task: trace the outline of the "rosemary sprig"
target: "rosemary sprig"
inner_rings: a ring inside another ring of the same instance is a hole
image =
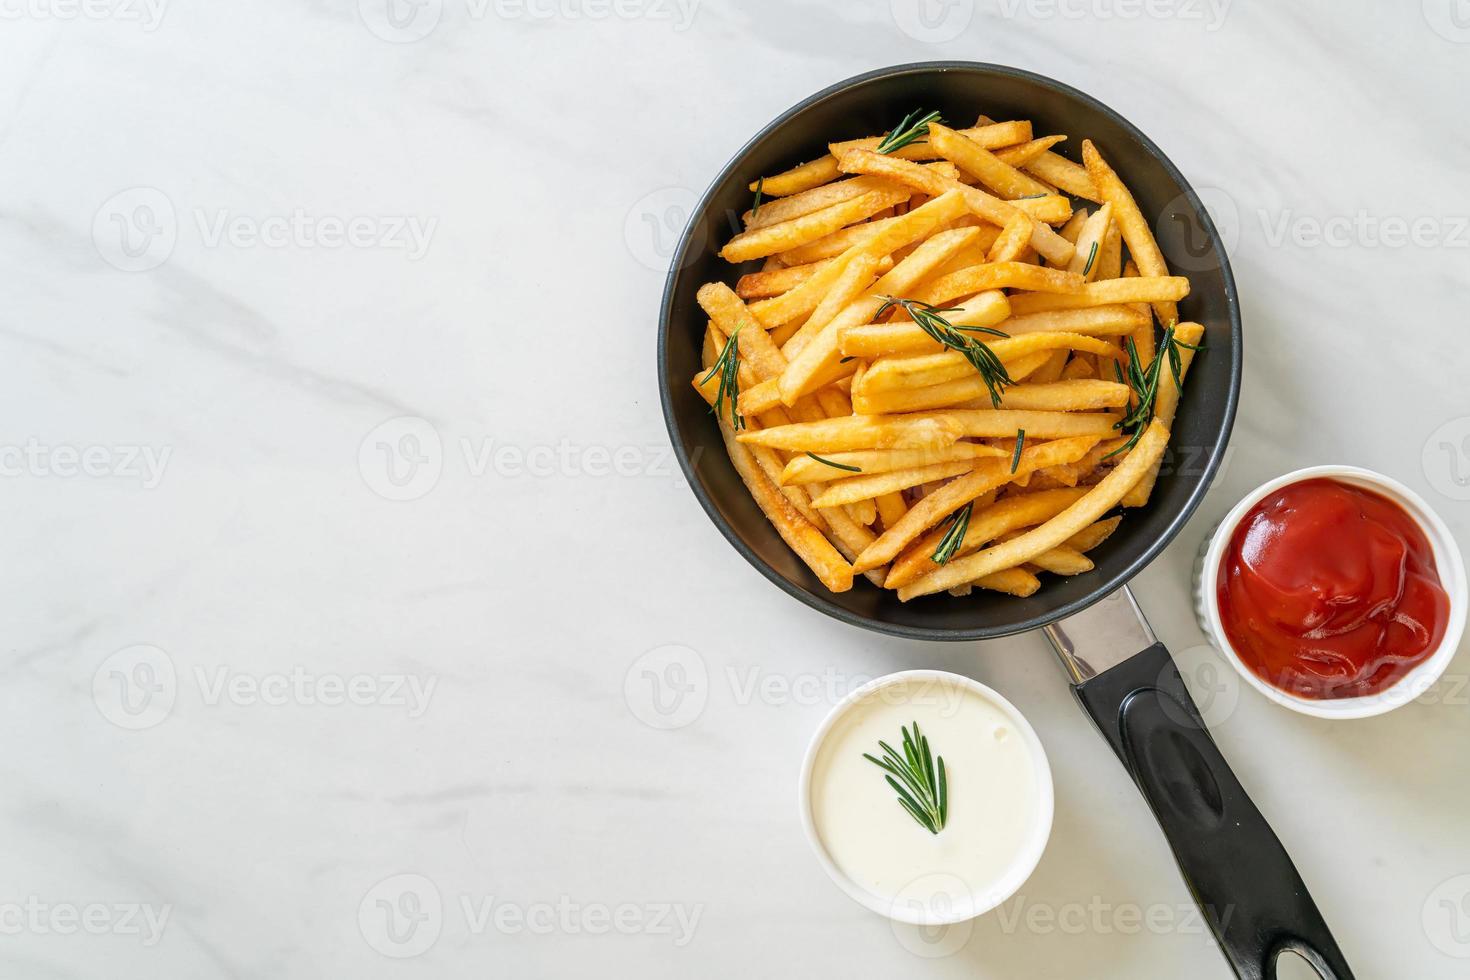
[[[1011,462],[1010,472],[1015,474],[1018,470],[1024,446],[1025,438],[1025,429],[1018,429]]]
[[[962,544],[966,536],[973,509],[973,501],[953,515],[948,529],[931,557],[935,563],[942,566],[948,563]]]
[[[711,407],[711,412],[718,416],[725,401],[728,397],[731,427],[738,432],[744,428],[744,418],[738,413],[737,404],[739,393],[739,370],[740,356],[737,341],[737,336],[741,328],[737,327],[727,339],[718,357],[707,374],[700,382],[701,387],[718,373],[720,378],[715,401]]]
[[[1082,274],[1085,277],[1090,274],[1098,254],[1099,248],[1099,242],[1094,241],[1091,246],[1088,258]]]
[[[920,110],[915,110],[904,117],[896,127],[887,133],[876,149],[879,154],[888,154],[928,136],[928,124],[932,122],[944,122],[938,110],[925,113]]]
[[[921,734],[918,724],[914,721],[911,734],[908,727],[901,727],[903,754],[898,753],[886,741],[878,741],[885,757],[881,760],[865,753],[863,757],[885,771],[885,779],[898,795],[897,800],[915,821],[936,836],[947,822],[948,789],[944,759],[932,755],[927,737]]]
[[[1117,379],[1131,388],[1135,399],[1132,409],[1114,426],[1130,435],[1126,443],[1105,456],[1104,459],[1129,451],[1134,447],[1153,418],[1163,364],[1168,361],[1176,389],[1181,388],[1182,362],[1179,347],[1197,351],[1202,348],[1179,340],[1175,336],[1175,324],[1171,323],[1164,331],[1154,359],[1147,367],[1143,366],[1134,338],[1130,336],[1125,339],[1125,349],[1128,356],[1127,372],[1115,362],[1114,367]]]
[[[758,179],[754,194],[754,199],[751,214],[752,219],[757,218],[763,199],[763,177]]]
[[[838,463],[808,451],[806,455],[818,462],[837,469],[855,473],[859,473],[863,472],[860,467]]]
[[[886,312],[895,306],[903,308],[917,325],[944,347],[961,353],[980,375],[990,395],[993,406],[999,406],[1003,389],[1014,383],[1000,359],[985,343],[966,335],[966,333],[983,333],[1004,338],[1009,336],[1006,332],[984,327],[956,327],[944,318],[943,314],[961,309],[957,307],[940,308],[922,301],[883,296],[884,303],[874,316],[874,320],[881,319]]]

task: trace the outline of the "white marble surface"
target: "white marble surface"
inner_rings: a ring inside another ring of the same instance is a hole
[[[1042,637],[952,647],[882,639],[827,620],[779,594],[730,550],[671,471],[653,371],[655,316],[672,219],[752,131],[829,82],[884,64],[946,58],[1001,61],[1047,73],[1097,94],[1154,137],[1207,196],[1230,235],[1249,337],[1244,399],[1229,465],[1194,523],[1136,585],[1143,606],[1207,697],[1218,740],[1292,852],[1360,977],[1464,977],[1470,948],[1469,659],[1462,650],[1447,685],[1386,718],[1331,725],[1284,712],[1238,684],[1206,649],[1189,613],[1187,571],[1202,534],[1242,491],[1288,468],[1336,460],[1380,468],[1422,491],[1470,541],[1470,404],[1463,304],[1470,278],[1464,94],[1470,81],[1470,19],[1463,0],[1325,3],[983,0],[853,3],[620,2],[614,13],[570,0],[422,0],[389,22],[383,0],[210,4],[197,0],[6,0],[0,4],[0,379],[5,604],[0,972],[9,977],[642,977],[853,976],[1166,978],[1227,976],[1140,798],[1071,700]],[[793,799],[802,746],[833,698],[865,676],[908,667],[954,668],[1000,688],[1030,716],[1054,760],[1058,816],[1049,850],[1018,903],[937,944],[873,917],[831,887],[802,840]],[[665,645],[679,646],[693,691],[662,731],[642,671]],[[390,483],[379,441],[429,459],[404,486]],[[1417,242],[1383,244],[1419,218]]]

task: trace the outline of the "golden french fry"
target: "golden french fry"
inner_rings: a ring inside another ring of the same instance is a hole
[[[956,350],[925,354],[881,357],[870,363],[865,376],[865,388],[869,393],[902,388],[923,387],[976,376],[976,369],[965,355]],[[1028,334],[1018,337],[995,340],[980,340],[1008,367],[1020,358],[1038,352],[1061,348],[1085,351],[1110,357],[1122,357],[1122,351],[1106,341],[1076,333],[1053,332]]]
[[[781,485],[798,484],[844,479],[858,474],[869,475],[945,463],[1008,456],[1004,450],[978,443],[958,442],[941,448],[909,450],[875,450],[833,453],[817,456],[806,454],[795,456],[787,463],[780,480]]]
[[[931,482],[952,478],[971,471],[975,465],[975,460],[962,460],[876,474],[857,476],[828,483],[826,490],[812,503],[819,508],[832,507],[871,499],[880,495],[899,491]]]
[[[1085,553],[1097,547],[1110,537],[1122,520],[1122,516],[1115,516],[1097,522],[1078,532],[1066,541],[1066,546],[1080,552]]]
[[[1077,293],[1087,285],[1079,274],[1012,261],[973,266],[953,273],[925,287],[918,298],[924,302],[943,307],[958,298],[969,296],[981,291],[1003,288],[1012,288],[1059,294]]]
[[[1080,355],[1074,355],[1063,370],[1062,380],[1077,380],[1098,379],[1095,363],[1088,357]]]
[[[956,558],[971,553],[1010,531],[1039,524],[1053,517],[1077,501],[1086,493],[1085,489],[1060,489],[1010,496],[973,512],[964,538],[954,554]],[[932,556],[943,537],[945,530],[941,527],[919,539],[891,564],[884,586],[896,590],[942,567],[932,561]]]
[[[1048,150],[1022,166],[1028,173],[1074,196],[1098,203],[1103,203],[1103,198],[1085,167]]]
[[[1068,271],[1078,274],[1088,281],[1098,278],[1100,252],[1108,232],[1112,225],[1112,204],[1104,205],[1086,221],[1079,233],[1076,243],[1076,253],[1068,267]]]
[[[1035,575],[1021,568],[1014,568],[995,573],[960,587],[965,588],[971,586],[1019,597],[1027,597],[1039,590],[1041,582]]]
[[[1048,311],[1018,315],[1013,315],[995,326],[1013,337],[1039,332],[1057,332],[1074,333],[1092,336],[1106,336],[1132,332],[1143,326],[1151,326],[1151,319],[1146,312],[1141,312],[1128,305],[1108,305],[1070,310]]]
[[[741,217],[746,230],[756,230],[785,222],[875,192],[892,192],[898,189],[894,184],[881,178],[857,177],[836,181],[763,204],[759,211],[748,211]]]
[[[750,183],[749,190],[753,192],[760,190],[765,197],[783,197],[805,191],[837,179],[841,174],[835,158],[828,154],[817,159],[797,166],[787,171]]]
[[[1001,198],[1011,200],[1035,196],[1049,196],[1048,189],[1039,182],[1000,160],[990,151],[953,130],[938,123],[930,123],[928,141],[940,155],[983,184],[995,191]]]
[[[1032,127],[1030,121],[1014,121],[978,126],[961,132],[965,137],[984,147],[993,149],[1025,143],[1032,139]],[[839,160],[847,152],[858,149],[875,151],[883,140],[882,136],[830,143],[829,148],[830,155]],[[928,142],[921,140],[896,150],[892,155],[907,161],[935,159],[941,155]]]
[[[984,258],[986,263],[1006,263],[1018,260],[1030,246],[1030,240],[1035,230],[1035,221],[1029,215],[1019,213],[1010,219],[995,240]]]
[[[890,493],[874,498],[884,528],[890,527],[903,517],[907,510],[907,506],[902,493]]]
[[[1114,221],[1109,226],[1102,242],[1094,271],[1090,279],[1097,280],[1117,279],[1122,275],[1122,243],[1121,232]]]
[[[1064,348],[1059,348],[1049,352],[1047,362],[1030,376],[1029,380],[1035,383],[1050,383],[1060,379],[1061,373],[1067,362],[1070,351]]]
[[[742,433],[737,438],[742,442],[791,451],[824,453],[869,449],[922,449],[942,447],[954,443],[961,435],[960,424],[943,418],[917,417],[848,416],[844,418],[800,423]]]
[[[961,437],[1014,439],[1019,430],[1025,430],[1029,439],[1062,439],[1076,437],[1100,438],[1111,435],[1121,416],[1115,412],[1081,413],[1077,412],[978,409],[929,412],[913,417],[937,420],[957,428]]]
[[[1060,545],[1039,555],[1033,556],[1027,564],[1051,573],[1066,576],[1075,576],[1092,570],[1094,566],[1093,562],[1081,553],[1064,545]]]
[[[752,368],[758,381],[779,376],[786,366],[786,360],[737,295],[725,283],[708,283],[698,290],[697,301],[721,332],[727,336],[736,336],[742,362]]]
[[[940,194],[950,191],[959,192],[971,213],[1002,227],[1020,210],[1017,206],[957,181],[949,180],[916,164],[866,150],[853,150],[839,158],[839,166],[848,173],[868,173],[888,177],[929,194]],[[1060,262],[1069,262],[1074,250],[1072,246],[1053,231],[1041,218],[1036,224],[1031,243],[1042,256]],[[1063,198],[1054,198],[1069,215],[1070,207]],[[1027,213],[1040,218],[1034,208],[1028,208]],[[1045,198],[1025,203],[1033,205]]]
[[[997,158],[1011,167],[1022,168],[1058,144],[1065,141],[1067,137],[1062,135],[1054,135],[1008,147],[998,148],[993,151]]]
[[[886,323],[853,325],[845,328],[839,338],[839,348],[844,357],[878,357],[884,355],[939,352],[945,348],[912,320],[898,320]],[[1010,308],[1006,296],[998,291],[986,291],[966,300],[955,310],[944,314],[947,321],[958,327],[991,327],[1009,318]]]
[[[1013,470],[1010,460],[979,460],[972,471],[945,484],[915,503],[900,521],[890,528],[858,556],[856,568],[863,570],[887,564],[915,539],[933,525],[966,504],[1037,469],[1081,458],[1096,442],[1096,436],[1042,442],[1024,449]]]
[[[839,346],[842,329],[869,322],[883,305],[885,295],[903,295],[911,285],[973,236],[973,229],[965,228],[940,232],[924,241],[875,284],[870,294],[849,304],[807,341],[790,361],[779,381],[783,402],[789,405],[797,398],[821,386],[819,380],[822,371],[841,361]],[[913,222],[914,230],[933,230],[929,225],[936,217],[951,212],[958,203],[955,198],[946,195],[929,202],[899,220],[904,221],[933,209],[925,220]],[[888,249],[886,240],[868,247]]]
[[[1176,385],[1168,365],[1162,365],[1158,391],[1155,397],[1155,419],[1171,429],[1181,393],[1180,389],[1196,352],[1185,345],[1179,348],[1181,375]],[[1159,474],[1161,459],[1153,465],[1123,499],[1124,507],[1137,507],[1145,505],[1149,499]],[[1187,322],[1176,327],[1174,337],[1185,344],[1199,346],[1204,334],[1204,329],[1199,323]],[[1136,446],[1129,455],[1138,450]]]
[[[736,286],[736,294],[743,300],[763,299],[778,296],[804,283],[833,260],[821,260],[814,263],[790,267],[784,267],[742,275]]]
[[[1142,214],[1131,192],[1103,158],[1091,140],[1083,140],[1083,158],[1088,173],[1103,199],[1114,206],[1114,214],[1124,240],[1143,277],[1154,278],[1169,277],[1169,270],[1148,222]],[[1174,300],[1183,297],[1175,297],[1171,299],[1150,301],[1162,325],[1168,326],[1178,321],[1178,313]]]
[[[806,321],[782,346],[782,353],[787,359],[794,358],[814,338],[819,335],[841,311],[869,291],[876,279],[879,260],[868,254],[861,253],[854,256]]]
[[[908,198],[906,189],[869,192],[859,197],[782,223],[744,232],[731,239],[719,253],[727,261],[737,263],[765,257],[814,241]]]
[[[869,544],[875,539],[875,534],[861,522],[850,516],[844,507],[820,512],[830,533],[830,540],[849,563]],[[863,575],[880,588],[884,577],[874,574],[880,570],[871,570]]]
[[[1061,513],[1040,526],[1007,542],[951,561],[947,565],[898,590],[901,601],[936,592],[1021,564],[1062,544],[1118,504],[1126,493],[1161,456],[1168,438],[1168,429],[1155,419],[1121,464],[1082,497]],[[862,565],[879,552],[881,537],[859,555],[857,562]]]
[[[1140,277],[1117,279],[1087,283],[1079,289],[1066,292],[1036,292],[1014,295],[1010,298],[1013,315],[1018,316],[1040,312],[1145,302],[1149,303],[1174,302],[1188,295],[1190,288],[1189,279],[1182,277]]]

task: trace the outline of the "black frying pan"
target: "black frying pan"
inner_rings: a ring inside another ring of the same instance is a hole
[[[663,300],[658,349],[661,401],[675,450],[699,502],[736,550],[785,592],[841,621],[891,635],[935,640],[981,640],[1044,627],[1067,670],[1077,697],[1122,760],[1157,816],[1188,883],[1238,977],[1275,977],[1275,959],[1284,949],[1299,952],[1328,980],[1351,980],[1352,975],[1285,850],[1221,757],[1163,645],[1156,642],[1124,585],[1177,535],[1204,496],[1227,444],[1239,393],[1242,357],[1239,309],[1227,256],[1207,212],[1184,178],[1153,143],[1117,113],[1081,92],[1039,75],[996,65],[945,62],[898,66],[861,75],[828,88],[790,109],[754,137],[721,172],[697,206],[673,259]],[[706,317],[694,301],[698,287],[709,280],[733,281],[740,272],[716,255],[751,202],[750,181],[822,155],[827,141],[880,133],[915,108],[939,109],[950,122],[968,126],[980,111],[996,119],[1030,118],[1038,135],[1062,133],[1072,137],[1061,150],[1075,154],[1082,138],[1092,139],[1134,192],[1173,265],[1192,280],[1192,293],[1180,306],[1180,316],[1205,325],[1205,349],[1194,360],[1175,424],[1169,457],[1148,507],[1130,512],[1116,533],[1093,553],[1094,571],[1070,578],[1051,577],[1033,597],[934,595],[903,603],[859,577],[849,593],[831,594],[787,547],[749,496],[725,454],[717,427],[689,380],[701,367],[700,350]]]

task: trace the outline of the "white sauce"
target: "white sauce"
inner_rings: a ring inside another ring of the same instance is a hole
[[[1020,886],[1017,875],[1025,876],[1035,860],[1036,837],[1049,832],[1050,806],[1043,806],[1040,790],[1043,779],[1027,739],[1002,708],[980,692],[940,678],[903,678],[848,706],[823,739],[813,763],[810,794],[811,817],[820,843],[841,873],[887,906],[905,904],[947,921],[957,921],[993,907]],[[917,721],[936,758],[943,756],[948,778],[948,817],[944,829],[934,836],[899,804],[881,769],[863,757],[865,752],[881,759],[880,738],[902,754],[901,728]]]

